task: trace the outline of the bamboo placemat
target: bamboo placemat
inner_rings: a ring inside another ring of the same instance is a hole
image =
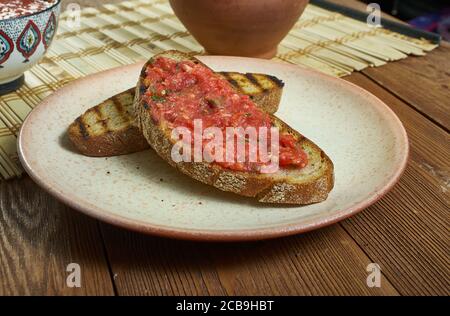
[[[67,13],[62,13],[57,36],[47,54],[40,63],[27,72],[25,85],[16,92],[0,97],[0,174],[3,180],[19,176],[24,172],[17,157],[16,138],[22,122],[30,111],[42,100],[56,90],[71,81],[89,74],[143,60],[159,52],[169,49],[174,49],[202,54],[203,49],[186,30],[174,15],[167,0],[132,0],[113,5],[109,4],[99,8],[87,8],[82,10],[80,26],[75,29],[69,27],[69,17]],[[438,46],[426,41],[411,38],[380,28],[371,28],[364,23],[334,12],[309,4],[301,18],[280,45],[278,54],[274,59],[310,67],[336,77],[344,76],[367,67],[377,67],[393,61],[405,58],[409,55],[422,55]]]

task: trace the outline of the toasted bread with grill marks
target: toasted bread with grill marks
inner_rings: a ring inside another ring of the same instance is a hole
[[[232,192],[243,196],[252,197],[261,202],[272,203],[307,204],[324,201],[334,186],[334,169],[332,161],[318,146],[282,121],[271,114],[272,125],[279,128],[280,133],[289,133],[294,137],[298,145],[302,147],[308,157],[308,163],[306,167],[299,169],[281,169],[275,173],[266,174],[251,172],[236,171],[224,168],[217,164],[204,162],[173,162],[171,154],[174,143],[171,137],[171,131],[165,124],[161,125],[152,119],[150,110],[141,93],[145,93],[149,87],[145,83],[145,75],[147,67],[159,56],[173,59],[177,61],[190,60],[196,63],[203,64],[198,60],[178,51],[168,51],[153,57],[144,67],[137,86],[134,107],[136,118],[136,123],[153,149],[168,163],[190,177],[224,191]]]
[[[89,110],[79,117],[70,125],[68,133],[70,139],[80,153],[89,156],[106,157],[127,154],[142,151],[149,147],[148,143],[134,123],[134,117],[132,113],[132,105],[134,97],[135,87],[124,92],[114,96]],[[249,95],[256,104],[268,113],[275,113],[278,109],[282,94],[284,83],[276,77],[263,74],[255,74],[249,73],[245,74],[233,72],[220,72],[219,74],[233,85],[235,89],[241,93]]]
[[[69,138],[80,153],[89,156],[103,157],[119,155],[141,151],[148,148],[148,144],[140,131],[133,125],[134,117],[132,110],[132,105],[134,97],[134,88],[117,95],[88,110],[74,121],[69,127],[68,132]]]

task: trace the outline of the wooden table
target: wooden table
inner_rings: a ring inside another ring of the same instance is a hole
[[[0,295],[26,294],[39,295],[308,295],[352,294],[360,295],[450,295],[449,278],[450,128],[450,45],[444,42],[441,47],[422,58],[413,57],[378,68],[371,68],[344,78],[370,91],[391,107],[406,127],[411,143],[411,152],[409,164],[401,180],[390,193],[377,203],[355,216],[338,224],[312,232],[287,238],[261,242],[229,244],[186,242],[141,235],[108,225],[81,214],[60,203],[38,187],[29,177],[0,183]],[[67,265],[73,262],[80,264],[82,276],[81,288],[66,287]],[[367,274],[366,267],[370,262],[379,263],[382,273],[381,287],[369,288],[366,283]]]

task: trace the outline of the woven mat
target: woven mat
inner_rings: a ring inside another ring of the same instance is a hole
[[[82,10],[80,27],[74,30],[69,27],[67,13],[62,14],[57,36],[48,53],[39,64],[26,73],[26,84],[16,92],[0,97],[0,174],[3,180],[19,176],[24,172],[17,157],[16,138],[22,122],[30,111],[43,99],[59,88],[71,81],[89,74],[147,59],[156,53],[169,49],[177,49],[181,51],[203,53],[202,48],[186,30],[174,15],[167,0],[133,0],[114,5],[108,5],[98,8],[87,8]],[[301,18],[281,44],[275,60],[280,60],[309,67],[337,77],[344,76],[371,66],[382,66],[388,62],[405,58],[409,55],[423,55],[437,46],[426,41],[414,39],[380,28],[370,28],[366,24],[333,12],[328,11],[313,5],[309,5]]]

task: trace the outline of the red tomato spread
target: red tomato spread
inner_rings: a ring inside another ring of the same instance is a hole
[[[33,13],[39,12],[51,7],[52,6],[57,3],[57,0],[0,0],[0,20],[29,15]]]
[[[144,95],[144,100],[147,104],[153,120],[157,122],[165,122],[170,128],[181,127],[186,127],[192,131],[194,130],[193,121],[201,118],[203,130],[209,127],[218,127],[225,133],[226,127],[253,127],[257,129],[261,127],[271,128],[271,120],[269,115],[259,108],[255,104],[247,95],[238,94],[228,82],[203,65],[188,61],[177,62],[170,58],[158,57],[146,70],[145,84],[148,88]],[[283,168],[301,168],[307,165],[307,156],[296,141],[294,137],[286,133],[279,133],[279,165]],[[250,163],[246,159],[244,163],[215,162],[224,167],[233,170],[248,171],[255,171],[255,163]],[[256,167],[262,164],[257,162]]]

